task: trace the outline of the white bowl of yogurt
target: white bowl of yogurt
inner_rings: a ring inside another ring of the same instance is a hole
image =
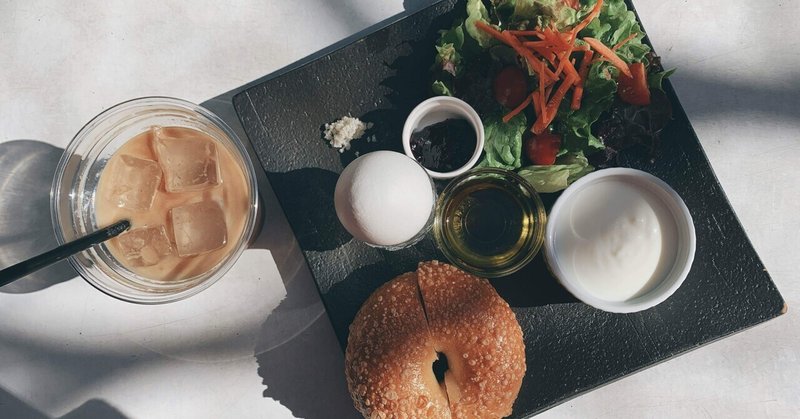
[[[551,271],[568,291],[583,302],[604,311],[622,313],[636,312],[650,308],[664,301],[678,289],[689,273],[695,255],[696,239],[692,218],[684,202],[672,188],[657,177],[635,169],[613,168],[598,171],[585,176],[567,188],[557,200],[549,215],[545,235],[545,258]]]

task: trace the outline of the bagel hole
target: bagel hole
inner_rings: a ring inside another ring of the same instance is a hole
[[[449,368],[447,357],[442,352],[437,352],[437,359],[434,361],[432,366],[434,374],[437,380],[437,382],[442,383],[444,380],[445,373]]]

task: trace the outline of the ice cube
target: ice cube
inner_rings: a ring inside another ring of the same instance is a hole
[[[227,241],[227,231],[225,217],[221,207],[214,201],[204,201],[174,208],[170,210],[176,248],[179,256],[192,256],[212,251],[225,245]]]
[[[119,207],[137,211],[145,211],[151,207],[157,189],[162,179],[162,171],[157,162],[123,154],[117,159],[113,159],[105,170],[111,172],[108,180],[112,186],[105,198]]]
[[[114,239],[117,245],[122,251],[124,257],[129,264],[135,267],[155,265],[165,257],[172,253],[172,247],[165,228],[162,224],[158,226],[148,226],[135,228],[121,234]]]
[[[154,148],[160,165],[163,171],[165,180],[165,187],[168,192],[181,192],[202,190],[220,183],[219,167],[217,162],[218,156],[216,145],[213,140],[199,136],[193,137],[168,137],[161,128],[155,127],[154,132]]]

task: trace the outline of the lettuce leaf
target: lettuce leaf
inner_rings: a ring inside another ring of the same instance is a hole
[[[449,73],[452,77],[456,77],[461,74],[463,70],[461,65],[462,61],[462,56],[461,52],[464,42],[464,29],[462,23],[458,23],[449,30],[441,32],[440,37],[435,47],[437,53],[435,59],[435,67],[444,72]]]
[[[673,69],[652,73],[647,75],[648,87],[652,90],[659,90],[663,92],[663,80],[671,76],[677,69]]]
[[[466,5],[467,15],[465,22],[465,27],[466,31],[478,44],[481,48],[487,48],[497,43],[497,41],[489,35],[476,27],[474,22],[481,21],[488,25],[492,25],[488,11],[481,0],[468,0]]]
[[[441,80],[437,80],[433,82],[432,89],[433,93],[438,96],[453,96],[453,94],[449,87]]]
[[[627,63],[642,62],[647,63],[646,55],[650,50],[649,46],[641,42],[645,35],[638,23],[634,13],[628,10],[624,0],[605,0],[599,16],[580,32],[580,37],[592,37],[598,39],[606,45],[612,47],[632,34],[638,34],[615,52]],[[591,0],[586,2],[589,10],[593,7],[596,2]]]
[[[587,154],[591,154],[604,148],[602,141],[592,134],[591,127],[605,110],[613,103],[617,89],[617,83],[612,72],[617,70],[605,62],[597,62],[590,67],[585,84],[584,96],[581,102],[581,108],[576,111],[571,110],[566,100],[562,105],[557,120],[561,123],[559,131],[562,135],[562,150],[569,151],[581,151]]]
[[[560,30],[573,25],[578,22],[576,10],[568,6],[561,0],[517,0],[512,2],[514,3],[514,10],[510,17],[511,23],[533,23],[526,26],[531,27],[537,26],[544,27],[554,22],[556,26]]]
[[[508,169],[512,170],[521,167],[522,136],[528,125],[525,115],[522,112],[505,124],[499,116],[494,116],[484,119],[485,142],[484,147],[485,154],[480,166]]]
[[[547,193],[556,192],[564,189],[576,180],[594,170],[582,152],[564,154],[556,160],[555,164],[547,166],[530,166],[519,169],[518,174],[528,181],[538,193]]]
[[[444,43],[446,44],[436,46],[437,54],[436,61],[443,71],[446,71],[455,77],[460,73],[461,69],[460,65],[461,61],[461,56],[457,51],[452,43]]]

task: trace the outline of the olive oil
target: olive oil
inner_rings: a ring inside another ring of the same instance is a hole
[[[514,272],[529,262],[538,251],[543,241],[545,213],[538,196],[531,186],[513,172],[496,169],[477,169],[452,182],[440,197],[434,229],[435,236],[446,256],[454,263],[471,272],[485,276],[501,276]]]

